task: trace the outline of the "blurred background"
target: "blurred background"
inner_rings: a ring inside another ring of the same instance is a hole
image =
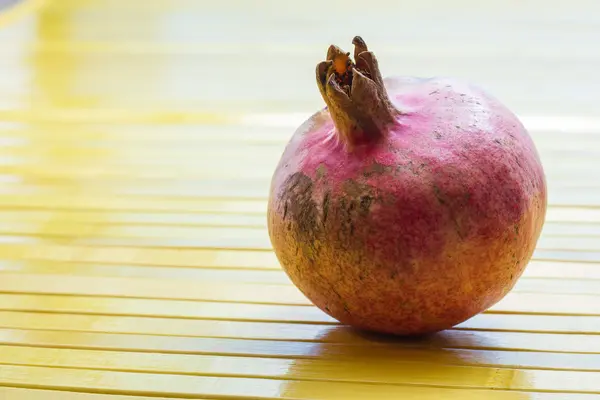
[[[133,394],[146,390],[161,394],[309,399],[449,398],[480,399],[591,399],[600,392],[600,183],[600,109],[595,98],[600,91],[600,4],[594,0],[551,1],[545,0],[300,1],[104,0],[0,0],[0,398],[49,399],[48,394],[8,387],[65,388]],[[423,343],[384,342],[351,333],[305,302],[285,277],[272,253],[266,229],[265,210],[270,178],[285,145],[300,122],[324,105],[315,83],[314,69],[332,43],[350,51],[352,37],[360,34],[378,57],[383,75],[454,76],[482,85],[518,114],[532,135],[547,172],[550,202],[544,233],[528,270],[510,295],[489,312]],[[383,360],[392,353],[398,365]],[[504,389],[501,394],[474,389]],[[143,371],[134,377],[122,371]],[[447,393],[441,386],[462,390]]]
[[[595,78],[598,34],[598,20],[594,0],[577,0],[570,2],[527,1],[481,2],[462,0],[446,3],[439,1],[373,1],[368,4],[352,0],[321,2],[309,0],[284,6],[278,1],[233,1],[211,2],[194,0],[114,1],[64,0],[51,3],[11,28],[3,30],[3,76],[17,75],[26,80],[22,85],[3,83],[3,97],[17,101],[28,99],[32,107],[48,107],[143,110],[151,109],[201,112],[310,112],[321,106],[313,82],[313,65],[323,57],[330,42],[349,49],[352,36],[359,34],[384,58],[386,74],[423,75],[450,75],[481,82],[521,114],[550,115],[578,115],[596,112],[591,96],[599,89]],[[65,80],[61,98],[48,94],[50,88],[35,86],[42,63],[46,72]]]
[[[463,0],[446,3],[439,1],[408,2],[375,1],[368,3],[349,1],[318,2],[309,0],[284,6],[277,2],[173,0],[129,1],[49,0],[41,7],[0,32],[3,59],[0,65],[0,116],[6,126],[44,133],[37,136],[47,145],[66,138],[69,147],[89,137],[135,141],[135,147],[110,146],[110,169],[78,164],[75,151],[64,150],[51,169],[42,168],[55,179],[66,175],[52,174],[53,168],[72,166],[79,170],[66,177],[72,180],[91,168],[97,168],[85,177],[101,179],[119,164],[157,163],[136,150],[155,148],[160,137],[161,163],[179,153],[177,138],[184,136],[200,140],[207,131],[220,140],[245,141],[279,147],[259,158],[228,144],[217,161],[177,157],[179,168],[194,176],[203,173],[207,162],[218,173],[262,179],[242,185],[256,196],[264,196],[267,180],[284,143],[302,119],[324,105],[314,82],[314,65],[323,58],[330,42],[351,50],[351,37],[360,33],[380,57],[384,75],[453,76],[480,84],[502,100],[521,117],[535,138],[545,138],[539,144],[551,179],[551,199],[563,204],[585,203],[584,194],[599,200],[600,192],[587,186],[584,193],[581,184],[590,168],[580,157],[595,150],[589,146],[580,147],[574,140],[596,143],[593,134],[600,128],[600,121],[593,97],[599,90],[598,64],[598,18],[593,1],[554,2],[540,1],[479,2]],[[182,143],[188,155],[198,151]],[[144,168],[143,175],[156,174],[157,170]],[[122,190],[139,189],[141,183]],[[68,132],[59,124],[70,123]],[[253,169],[247,169],[249,160],[253,160]],[[123,169],[118,172],[135,179]]]

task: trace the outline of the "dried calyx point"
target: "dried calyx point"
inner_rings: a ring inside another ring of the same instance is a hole
[[[355,36],[352,42],[354,46],[354,62],[350,56],[350,52],[345,52],[335,45],[330,46],[327,53],[327,60],[321,62],[317,65],[316,72],[317,83],[322,96],[326,103],[337,130],[343,139],[351,146],[383,137],[390,125],[394,123],[399,112],[391,103],[385,88],[375,55],[368,48],[361,36]]]

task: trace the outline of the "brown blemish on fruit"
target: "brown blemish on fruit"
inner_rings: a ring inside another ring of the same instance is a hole
[[[321,179],[327,176],[327,168],[324,164],[320,164],[316,171],[316,175],[317,179]]]
[[[322,220],[323,226],[326,222],[329,210],[330,192],[326,192],[324,196],[323,195],[322,210],[322,216],[323,214]]]
[[[289,222],[289,232],[293,237],[305,256],[309,258],[313,261],[317,259],[319,251],[318,238],[322,223],[318,211],[316,203],[312,198],[313,190],[313,183],[310,178],[301,173],[294,173],[288,178],[283,186],[280,202],[284,207],[283,219]]]
[[[365,169],[363,175],[366,177],[368,177],[376,175],[381,175],[386,173],[391,172],[395,169],[394,168],[390,166],[386,166],[376,162],[373,162],[370,166]]]

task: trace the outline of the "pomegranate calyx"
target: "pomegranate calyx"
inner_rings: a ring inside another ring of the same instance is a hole
[[[381,75],[376,57],[368,48],[361,36],[355,36],[352,42],[354,46],[354,62],[350,57],[350,52],[346,52],[337,46],[332,44],[328,49],[326,61],[320,62],[316,68],[317,84],[338,132],[341,138],[351,147],[366,142],[371,142],[384,136],[392,123],[394,123],[399,112],[390,101]]]

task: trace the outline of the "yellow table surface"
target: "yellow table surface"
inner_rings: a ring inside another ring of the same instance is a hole
[[[393,399],[582,400],[600,398],[600,111],[597,100],[600,92],[600,10],[596,0],[546,1],[372,1],[116,0],[24,0],[0,13],[0,400],[282,399],[363,400]],[[385,74],[451,75],[482,83],[519,114],[535,139],[546,169],[550,189],[547,221],[532,262],[512,292],[487,312],[426,340],[393,340],[355,333],[316,309],[287,279],[271,250],[266,229],[265,207],[270,175],[295,126],[323,104],[314,82],[314,68],[332,42],[349,48],[352,36],[362,34],[379,56]]]

